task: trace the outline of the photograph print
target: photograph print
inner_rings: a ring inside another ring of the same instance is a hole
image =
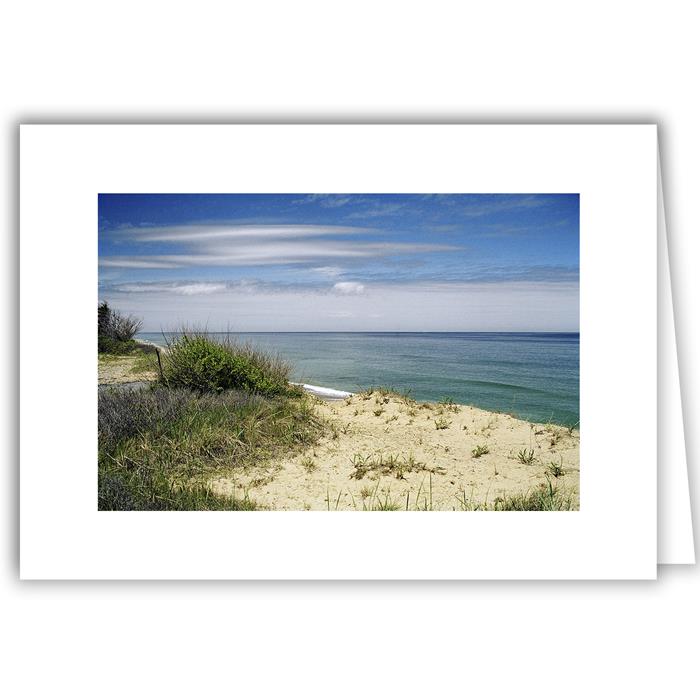
[[[106,194],[98,196],[98,509],[108,511],[178,510],[339,511],[579,511],[579,194],[485,194]]]

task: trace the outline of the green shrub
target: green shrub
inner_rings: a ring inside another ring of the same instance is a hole
[[[129,355],[136,351],[139,347],[135,340],[129,340],[121,341],[102,335],[98,335],[98,352],[116,355]]]
[[[266,396],[298,394],[299,390],[289,385],[288,380],[290,367],[278,357],[253,348],[247,345],[239,345],[230,341],[218,341],[201,334],[183,333],[180,337],[169,342],[168,352],[164,353],[162,382],[171,387],[182,387],[201,392],[219,392],[229,389],[239,389]]]
[[[131,352],[136,346],[132,337],[141,329],[142,321],[132,316],[124,315],[110,308],[106,301],[98,304],[98,351],[119,354]]]

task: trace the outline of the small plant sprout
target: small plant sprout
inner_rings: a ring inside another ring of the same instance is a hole
[[[477,445],[471,452],[473,458],[479,458],[484,455],[489,454],[490,451],[488,445]]]
[[[440,404],[444,410],[455,413],[459,413],[459,406],[453,401],[452,397],[446,396],[440,403]]]
[[[448,428],[452,423],[452,422],[441,416],[436,420],[434,422],[436,430],[443,430]]]
[[[523,464],[528,464],[526,465],[532,464],[535,460],[534,454],[534,450],[530,449],[521,449],[518,454],[518,460]]]
[[[377,417],[381,416],[384,412],[385,409],[382,407],[379,408],[373,411],[373,414]]]
[[[547,468],[546,473],[556,478],[558,478],[564,475],[565,471],[563,467],[563,459],[560,455],[560,462],[558,463],[554,461],[550,462]]]
[[[305,457],[301,463],[307,473],[311,473],[317,469],[317,465],[313,458],[309,457]]]

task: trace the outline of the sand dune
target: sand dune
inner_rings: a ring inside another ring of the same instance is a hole
[[[579,506],[579,433],[559,426],[530,423],[504,414],[490,412],[469,406],[420,403],[377,392],[352,395],[343,401],[326,401],[315,399],[318,411],[332,426],[329,435],[315,448],[258,472],[235,474],[211,480],[211,486],[219,493],[240,493],[244,490],[263,507],[278,510],[360,510],[388,506],[399,509],[461,510],[490,504],[511,495],[531,492],[549,481],[571,500],[573,509]]]

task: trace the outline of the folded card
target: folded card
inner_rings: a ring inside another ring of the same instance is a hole
[[[657,563],[657,448],[667,461],[658,495],[665,511],[680,502],[678,516],[659,529],[659,562],[688,560],[692,544],[673,346],[664,344],[663,387],[674,417],[657,444],[657,249],[666,252],[657,205],[657,141],[655,125],[485,126],[419,125],[23,126],[21,130],[21,345],[22,360],[21,571],[24,578],[458,579],[537,578],[655,578]],[[672,317],[662,303],[662,339],[672,333]],[[51,371],[46,371],[47,338],[71,338],[50,346]],[[42,441],[32,437],[40,420]]]

